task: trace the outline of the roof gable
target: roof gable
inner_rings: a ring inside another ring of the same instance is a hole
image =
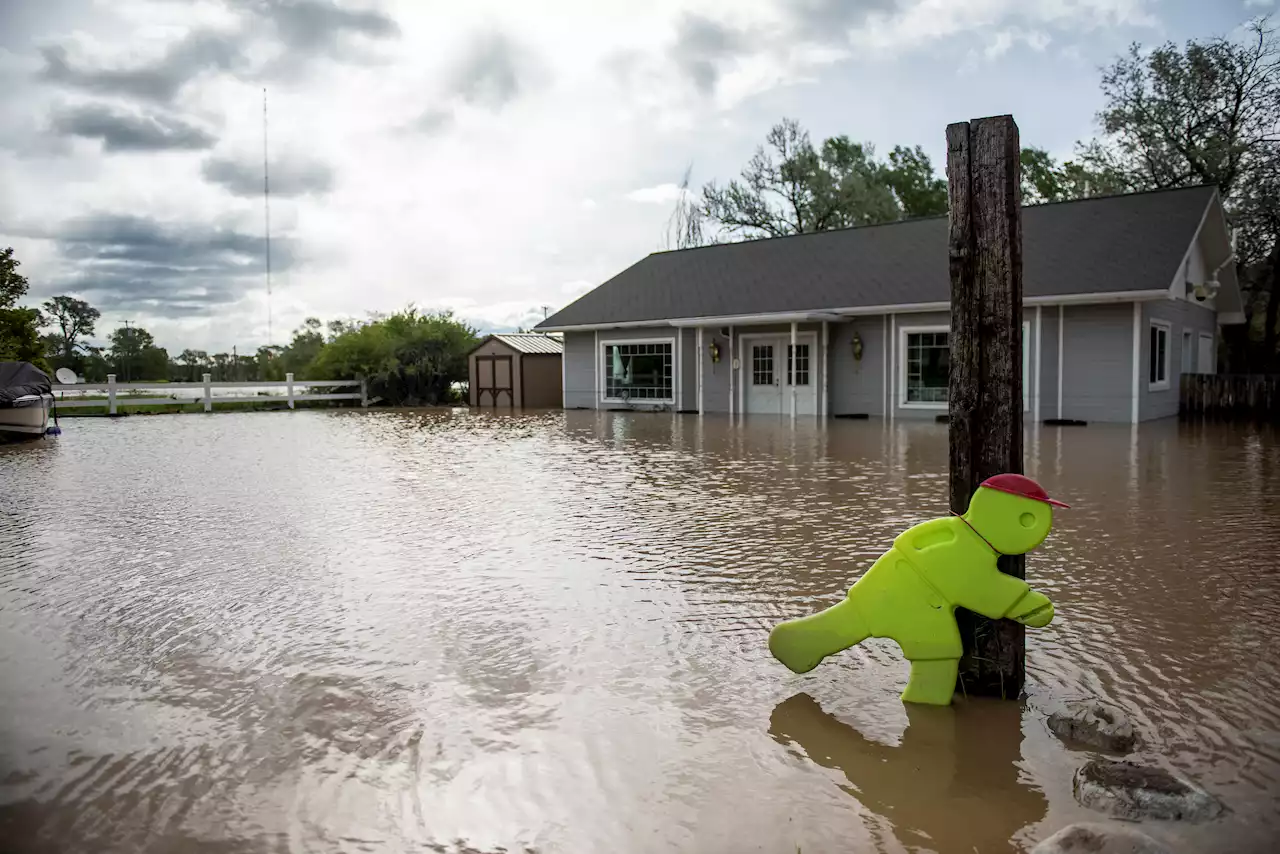
[[[491,341],[496,341],[517,352],[528,355],[557,355],[563,353],[563,342],[560,337],[541,333],[495,333],[487,336],[469,351],[473,353]]]
[[[949,301],[948,222],[946,216],[651,254],[544,321],[538,329],[691,318],[937,303]],[[1042,297],[1168,289],[1216,191],[1212,185],[1097,198],[1027,207],[1022,210],[1024,297]]]

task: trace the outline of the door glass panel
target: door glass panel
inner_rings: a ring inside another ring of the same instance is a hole
[[[798,344],[793,348],[788,345],[788,374],[791,384],[799,386],[805,386],[810,384],[810,344]],[[792,352],[794,348],[794,359]]]
[[[752,368],[753,386],[774,385],[773,345],[761,344],[752,345]]]

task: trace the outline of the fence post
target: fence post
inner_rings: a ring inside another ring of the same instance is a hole
[[[212,373],[203,373],[204,412],[212,412],[212,390],[211,385]]]
[[[116,375],[113,373],[107,375],[108,389],[108,415],[117,415],[116,392]]]
[[[1002,472],[1023,472],[1023,433],[1021,361],[1022,253],[1020,210],[1020,146],[1018,129],[1012,117],[1005,115],[952,124],[946,128],[950,222],[949,247],[951,314],[949,394],[950,502],[952,512],[964,513],[972,495],[983,479]],[[963,609],[956,613],[964,649],[957,689],[972,694],[1018,698],[1025,678],[1025,627],[1011,620],[990,621]],[[1001,555],[997,564],[1002,572],[1021,578],[1025,577],[1024,557]]]
[[[287,387],[287,394],[288,408],[292,410],[295,408],[294,375],[292,372],[288,372],[285,376]]]
[[[367,380],[363,375],[360,379],[361,407],[364,408],[368,408]]]

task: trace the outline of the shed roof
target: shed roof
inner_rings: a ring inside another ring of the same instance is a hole
[[[939,217],[650,254],[538,325],[544,329],[679,319],[847,309],[949,302],[948,217]],[[1169,288],[1217,191],[1212,185],[1105,197],[1025,207],[1022,212],[1024,297],[1045,297],[1165,289]]]
[[[563,341],[560,337],[541,333],[500,333],[489,335],[478,344],[476,349],[491,340],[497,340],[516,351],[527,355],[558,354],[563,354]]]

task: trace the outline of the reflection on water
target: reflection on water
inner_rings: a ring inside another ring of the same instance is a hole
[[[906,525],[946,511],[946,428],[934,424],[800,423],[584,412],[519,415],[439,412],[306,412],[74,421],[58,440],[0,448],[0,851],[673,851],[1021,850],[1071,821],[1095,818],[1072,801],[1070,776],[1083,760],[1046,732],[1045,712],[1074,697],[1099,696],[1122,707],[1138,725],[1146,758],[1195,777],[1233,808],[1227,818],[1207,826],[1148,825],[1151,834],[1203,852],[1264,850],[1280,830],[1274,795],[1280,788],[1280,572],[1280,447],[1273,432],[1248,427],[1153,425],[1031,430],[1026,470],[1072,506],[1028,565],[1028,579],[1056,602],[1055,623],[1028,633],[1029,699],[1024,703],[961,702],[950,709],[907,709],[897,700],[907,669],[891,643],[867,642],[800,678],[771,660],[764,642],[770,625],[830,605]]]
[[[903,846],[949,852],[1016,850],[1011,841],[1022,829],[1044,818],[1048,802],[1040,791],[1020,778],[1022,708],[1019,703],[975,700],[958,702],[952,709],[913,705],[904,707],[909,721],[897,745],[887,745],[870,739],[828,713],[810,695],[801,692],[777,705],[770,719],[770,734],[782,744],[796,744],[810,761],[843,772],[860,803],[889,824]]]

